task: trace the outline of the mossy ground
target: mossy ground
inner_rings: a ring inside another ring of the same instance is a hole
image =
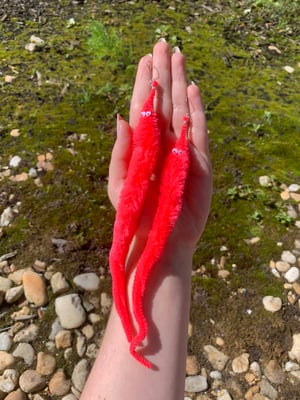
[[[8,164],[10,156],[18,154],[23,160],[19,170],[25,170],[36,164],[38,154],[53,153],[54,170],[44,174],[40,188],[31,181],[13,183],[6,179],[1,182],[0,212],[9,204],[9,195],[14,194],[13,202],[22,201],[20,210],[11,227],[4,228],[0,243],[0,255],[16,250],[15,264],[19,267],[29,266],[37,257],[51,263],[57,256],[51,241],[52,237],[67,239],[71,244],[66,253],[59,255],[59,268],[70,278],[82,270],[97,270],[101,265],[108,271],[107,257],[110,246],[114,214],[106,195],[108,165],[115,134],[115,117],[119,111],[126,119],[137,62],[140,57],[151,51],[153,43],[162,35],[173,45],[178,45],[186,55],[188,78],[200,84],[206,109],[214,174],[214,192],[212,208],[207,227],[194,258],[195,269],[205,264],[209,278],[194,278],[193,295],[201,288],[205,294],[204,304],[193,301],[192,318],[197,331],[190,348],[200,356],[202,344],[208,344],[211,330],[209,318],[214,319],[226,342],[239,349],[255,346],[261,349],[268,343],[273,352],[286,325],[291,332],[296,328],[284,318],[284,311],[277,316],[265,314],[261,306],[261,297],[266,294],[283,296],[282,284],[275,280],[267,266],[270,259],[278,257],[281,251],[275,244],[281,240],[288,249],[296,234],[295,227],[284,220],[285,206],[279,202],[279,184],[299,182],[299,102],[299,20],[296,1],[245,0],[241,1],[209,1],[205,3],[198,1],[134,1],[130,2],[90,1],[81,6],[65,1],[51,3],[37,15],[6,5],[1,12],[0,33],[1,40],[0,55],[2,76],[13,75],[16,79],[10,84],[1,83],[0,140],[0,163],[2,167]],[[228,285],[220,280],[209,260],[221,258],[220,246],[226,246],[229,254],[226,267],[232,271]],[[46,44],[39,52],[30,53],[24,48],[33,34],[42,38]],[[259,188],[258,177],[265,174],[271,175],[276,183],[270,188]],[[114,40],[107,43],[93,32],[97,21]],[[244,241],[254,236],[262,238],[257,245],[250,246]],[[9,133],[14,128],[20,129],[21,136],[13,139]],[[246,287],[248,295],[235,295],[240,287]],[[287,65],[294,67],[294,73],[288,73],[282,68]],[[280,335],[269,338],[270,326]],[[256,311],[250,316],[244,311],[252,306]],[[280,212],[283,218],[280,223],[276,217]],[[235,270],[230,269],[232,264],[238,265]]]

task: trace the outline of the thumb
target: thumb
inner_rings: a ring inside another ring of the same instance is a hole
[[[130,126],[118,113],[117,118],[117,138],[112,151],[111,159],[109,169],[108,195],[114,207],[116,208],[118,201],[120,192],[127,175],[128,168],[132,152],[132,131]]]

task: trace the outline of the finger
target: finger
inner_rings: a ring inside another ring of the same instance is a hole
[[[151,87],[152,75],[152,55],[148,54],[141,59],[138,66],[131,102],[130,109],[130,117],[129,122],[131,127],[135,128],[138,122],[139,116],[143,105],[149,95]]]
[[[112,151],[111,159],[109,169],[108,192],[109,197],[115,208],[118,202],[120,192],[122,188],[124,181],[127,177],[127,173],[132,151],[132,132],[130,127],[128,123],[119,116],[118,115],[117,126],[117,138]]]
[[[153,72],[152,76],[153,80],[157,80],[159,85],[155,102],[155,107],[158,117],[162,133],[168,133],[170,124],[172,112],[171,89],[171,69],[170,50],[168,45],[165,40],[161,40],[154,46],[153,53]]]
[[[208,135],[206,121],[203,104],[198,86],[193,83],[187,87],[187,93],[188,103],[191,119],[190,124],[189,139],[191,143],[195,146],[197,150],[203,153],[208,156]]]
[[[172,83],[172,98],[173,108],[172,123],[173,129],[177,137],[179,136],[183,122],[183,117],[188,114],[187,91],[186,75],[185,64],[185,59],[179,48],[175,46],[174,52],[171,59]]]

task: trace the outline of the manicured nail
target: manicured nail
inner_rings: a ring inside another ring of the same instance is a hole
[[[162,37],[157,41],[160,42],[166,43],[166,39],[163,37]]]
[[[173,52],[176,53],[181,53],[181,51],[179,47],[177,46],[176,45],[173,49]]]

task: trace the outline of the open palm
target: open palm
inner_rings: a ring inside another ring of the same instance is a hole
[[[160,41],[153,49],[153,56],[149,55],[142,58],[139,64],[131,103],[129,124],[122,119],[118,118],[117,131],[117,139],[112,154],[109,175],[109,185],[108,190],[110,199],[113,205],[117,207],[120,193],[126,178],[132,150],[132,131],[137,124],[142,107],[149,94],[152,80],[155,79],[159,85],[155,107],[158,117],[159,126],[162,137],[162,152],[168,151],[180,133],[184,116],[190,115],[189,141],[190,145],[190,165],[184,193],[182,210],[172,234],[177,243],[188,246],[195,246],[205,226],[209,210],[212,187],[211,169],[209,160],[206,122],[199,90],[195,84],[186,85],[185,59],[177,47],[171,56],[169,46],[164,41]],[[153,181],[144,207],[138,233],[147,237],[156,210],[158,189],[159,182]]]

